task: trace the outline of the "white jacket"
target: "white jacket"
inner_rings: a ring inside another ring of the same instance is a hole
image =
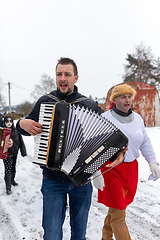
[[[134,114],[134,119],[132,122],[128,123],[122,123],[115,119],[112,115],[110,111],[108,111],[104,113],[103,112],[102,116],[108,119],[118,127],[126,136],[129,140],[128,150],[125,155],[125,159],[124,162],[131,162],[138,158],[140,155],[139,149],[148,163],[150,163],[154,162],[158,163],[156,159],[155,152],[154,152],[152,144],[148,135],[145,128],[143,120],[140,115],[134,112],[131,113]]]

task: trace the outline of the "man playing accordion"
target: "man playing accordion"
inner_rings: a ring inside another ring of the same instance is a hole
[[[47,168],[43,168],[43,181],[41,190],[43,195],[43,217],[44,239],[49,240],[61,240],[63,236],[62,227],[65,218],[65,214],[67,202],[67,193],[69,197],[70,214],[71,236],[72,240],[78,239],[85,240],[87,222],[88,218],[88,213],[90,208],[92,192],[92,187],[91,182],[83,186],[75,186],[70,180],[63,172],[59,171],[51,170]],[[56,80],[57,90],[51,92],[50,94],[54,96],[60,100],[64,100],[67,102],[73,102],[80,98],[84,96],[79,93],[77,88],[74,84],[78,81],[78,74],[77,67],[73,60],[66,58],[61,58],[58,62],[56,68]],[[22,134],[27,135],[35,135],[41,133],[42,129],[41,125],[38,121],[40,105],[43,102],[56,102],[55,100],[46,95],[44,95],[38,100],[30,114],[24,119],[19,120],[17,124],[17,128]],[[77,106],[78,104],[80,107],[84,106],[87,108],[92,109],[96,112],[100,113],[100,110],[98,106],[95,102],[87,98],[82,101],[74,104]]]
[[[92,186],[91,182],[88,183],[82,186],[75,186],[73,182],[69,179],[67,175],[61,171],[53,170],[42,166],[43,170],[43,179],[41,191],[43,196],[43,220],[42,225],[44,229],[44,240],[62,240],[63,234],[62,227],[65,219],[65,215],[67,203],[67,194],[69,199],[70,216],[71,236],[71,240],[85,240],[89,209],[90,209],[92,193]],[[36,103],[30,114],[24,119],[20,119],[17,124],[17,128],[20,132],[22,134],[27,136],[40,134],[42,130],[42,125],[38,123],[40,107],[41,103],[45,102],[49,102],[64,101],[70,103],[74,103],[74,105],[90,109],[96,113],[100,114],[100,109],[97,104],[97,103],[92,100],[87,98],[79,93],[77,88],[75,84],[78,80],[78,74],[77,67],[75,63],[72,59],[66,58],[60,58],[57,64],[56,69],[56,80],[57,90],[52,91],[50,94],[42,96]],[[103,179],[102,175],[94,181],[97,187],[103,188]],[[123,154],[120,154],[121,158],[123,158]]]

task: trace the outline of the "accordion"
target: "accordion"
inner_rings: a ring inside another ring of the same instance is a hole
[[[4,128],[0,127],[0,159],[5,159],[7,157],[8,151],[8,150],[5,146],[5,144],[7,144],[10,138],[11,134],[11,129],[7,128]]]
[[[94,112],[83,107],[76,107],[65,102],[59,102],[55,104],[51,103],[42,103],[40,107],[39,121],[42,125],[42,130],[41,134],[36,135],[34,157],[34,163],[47,167],[50,169],[63,171],[70,179],[77,186],[83,185],[108,159],[113,162],[116,158],[118,152],[123,149],[128,145],[128,139],[116,126],[106,119]]]

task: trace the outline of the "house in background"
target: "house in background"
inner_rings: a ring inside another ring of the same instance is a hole
[[[159,94],[156,88],[148,84],[147,84],[140,82],[127,82],[126,84],[130,85],[132,87],[136,90],[137,93],[133,102],[133,106],[132,109],[139,114],[140,114],[144,121],[145,126],[148,127],[160,126],[160,111]],[[110,102],[110,98],[111,92],[114,86],[108,91],[105,106],[105,111],[109,110]]]

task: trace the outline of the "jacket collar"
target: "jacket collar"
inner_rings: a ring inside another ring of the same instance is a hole
[[[112,110],[119,115],[124,116],[122,117],[127,117],[128,116],[132,113],[132,109],[130,108],[128,112],[129,113],[125,113],[117,109],[115,105],[114,105]]]
[[[57,92],[57,96],[59,100],[65,100],[67,102],[71,102],[77,99],[78,94],[78,90],[77,86],[74,85],[74,92],[67,96],[63,95],[62,93],[58,91],[58,88],[56,92]]]

